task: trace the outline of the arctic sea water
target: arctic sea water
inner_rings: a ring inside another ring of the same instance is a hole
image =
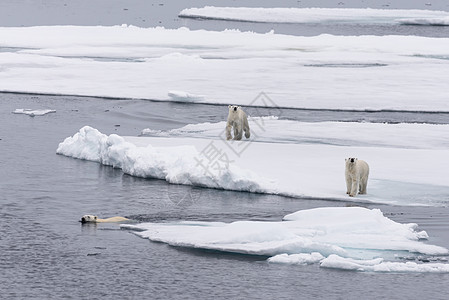
[[[58,144],[87,124],[106,133],[134,136],[139,135],[142,129],[167,130],[198,123],[223,121],[227,114],[226,107],[194,104],[164,103],[134,100],[112,100],[97,98],[12,94],[4,93],[0,95],[1,126],[0,146],[2,150],[0,237],[1,259],[0,292],[5,299],[41,299],[117,297],[128,299],[207,299],[212,297],[220,299],[357,299],[377,299],[381,297],[399,299],[446,299],[448,274],[408,273],[365,273],[334,271],[321,268],[316,264],[301,266],[268,264],[264,257],[172,247],[142,239],[112,224],[81,226],[77,221],[84,213],[94,213],[103,216],[126,216],[139,222],[194,221],[229,222],[241,220],[278,221],[284,216],[299,210],[321,207],[344,206],[352,203],[291,198],[172,185],[160,180],[142,179],[123,174],[120,170],[94,163],[56,155],[55,151]],[[364,204],[367,208],[379,208],[392,220],[402,223],[415,222],[430,235],[428,243],[449,248],[448,221],[449,211],[448,207],[410,207]],[[293,111],[289,118],[312,121],[343,120],[358,121],[423,122],[449,124],[447,114],[424,115],[409,113],[378,114],[362,113]],[[111,18],[103,9],[101,15],[97,10],[107,4],[101,1],[72,1],[78,16],[89,10],[97,12],[71,21],[91,25],[106,18],[111,24],[124,23],[131,24],[140,17],[129,5],[144,5],[141,1],[115,2],[120,7]],[[152,22],[189,25],[193,28],[230,26],[218,21],[181,21],[175,15],[183,8],[202,6],[202,2],[183,3],[183,7],[159,1],[147,4],[149,12],[159,9],[165,14]],[[22,24],[1,24],[1,26],[38,25],[53,20],[56,25],[66,21],[57,19],[58,12],[65,12],[58,1],[43,1],[47,9],[40,12],[25,10],[23,14],[37,18],[21,17]],[[18,108],[52,108],[56,113],[33,117],[11,113]],[[439,35],[447,29],[406,27],[408,34]],[[267,25],[231,23],[242,28],[264,31]],[[370,29],[347,26],[339,34],[349,34]],[[428,8],[423,1],[413,1],[416,6],[407,8]],[[380,27],[380,35],[398,28]],[[338,2],[323,1],[321,5],[338,6]],[[20,5],[20,1],[6,2],[9,6]],[[432,257],[414,258],[423,261]],[[448,9],[440,2],[440,9]]]

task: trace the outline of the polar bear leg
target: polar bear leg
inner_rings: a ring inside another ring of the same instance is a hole
[[[248,122],[248,121],[245,117],[244,122],[244,124],[243,129],[245,133],[245,136],[247,139],[250,138],[250,130]]]
[[[368,178],[367,177],[363,177],[365,178],[362,178],[360,186],[360,194],[367,194],[367,182]]]
[[[351,191],[349,195],[349,196],[353,197],[357,195],[359,188],[359,184],[360,184],[359,180],[355,179],[353,179],[352,182],[352,186]]]
[[[352,180],[350,176],[346,176],[346,183],[347,189],[346,194],[350,194],[351,192],[352,184]]]
[[[232,139],[231,132],[231,130],[232,126],[228,123],[227,122],[226,131],[226,139],[228,140]]]
[[[242,138],[242,128],[238,128],[241,126],[237,126],[235,123],[234,128],[234,140],[241,140]]]

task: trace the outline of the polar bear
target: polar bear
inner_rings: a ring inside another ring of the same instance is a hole
[[[104,219],[101,219],[94,215],[85,215],[81,218],[80,222],[84,224],[85,223],[107,223],[122,222],[129,221],[129,219],[122,217],[117,216]]]
[[[250,130],[246,113],[242,110],[240,106],[232,105],[228,105],[229,111],[226,128],[226,136],[227,140],[232,139],[231,130],[233,126],[234,132],[234,140],[242,140],[243,130],[245,133],[245,137],[248,139],[250,136]]]
[[[356,158],[349,158],[345,159],[346,165],[345,170],[345,174],[347,189],[347,193],[351,197],[355,197],[358,193],[363,194],[367,194],[367,184],[369,173],[369,168],[368,164],[364,161]]]

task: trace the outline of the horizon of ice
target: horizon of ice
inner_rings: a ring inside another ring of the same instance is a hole
[[[253,255],[268,256],[268,263],[283,263],[299,265],[319,263],[323,267],[362,271],[405,272],[449,272],[449,264],[441,263],[423,264],[413,264],[398,261],[398,257],[408,257],[415,258],[419,255],[443,257],[449,255],[449,250],[443,247],[422,243],[428,237],[426,232],[417,230],[417,224],[403,224],[395,222],[384,216],[380,209],[368,209],[360,207],[324,207],[299,211],[283,218],[287,221],[237,221],[232,223],[183,221],[163,223],[143,223],[135,225],[123,224],[122,228],[132,230],[137,235],[152,241],[166,243],[172,246],[211,250]]]
[[[37,116],[42,116],[51,113],[55,113],[56,111],[57,110],[47,109],[16,109],[11,113],[18,114],[23,114],[28,115],[32,117]]]
[[[308,37],[283,35],[272,32],[261,34],[231,30],[219,32],[201,30],[152,28],[140,28],[132,26],[40,26],[42,27],[0,28],[0,91],[140,99],[254,106],[266,106],[258,95],[263,91],[271,100],[268,106],[294,108],[375,111],[375,110],[448,112],[446,79],[449,68],[449,59],[443,49],[449,49],[449,38],[432,38],[413,36],[343,36],[323,35]]]
[[[197,18],[218,20],[271,23],[336,23],[340,24],[344,23],[367,24],[411,24],[430,25],[449,25],[445,18],[449,17],[449,12],[443,11],[411,9],[383,9],[361,8],[292,8],[234,7],[224,7],[206,6],[201,8],[188,8],[181,11],[178,16],[184,18]]]

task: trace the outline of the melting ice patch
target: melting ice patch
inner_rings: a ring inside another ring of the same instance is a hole
[[[441,11],[421,10],[381,9],[335,8],[261,8],[239,7],[219,7],[207,6],[202,8],[191,8],[182,10],[179,14],[180,17],[189,18],[195,18],[236,21],[275,23],[347,23],[370,24],[413,24],[413,22],[418,22],[423,25],[445,25],[449,16],[448,12]]]
[[[426,244],[422,241],[428,237],[426,232],[417,230],[417,224],[401,224],[384,217],[380,210],[357,207],[327,207],[300,211],[284,217],[284,221],[277,222],[249,221],[240,221],[231,223],[213,222],[192,222],[144,223],[136,225],[120,225],[126,229],[135,230],[136,235],[153,241],[166,243],[173,246],[204,249],[254,255],[269,256],[268,261],[272,263],[307,264],[320,263],[322,267],[361,271],[428,272],[449,272],[449,264],[439,263],[426,264],[395,261],[395,257],[405,253],[427,255],[449,255],[448,249],[433,245]]]
[[[42,116],[49,113],[55,113],[56,111],[57,110],[45,109],[35,109],[37,110],[29,109],[16,109],[12,112],[15,114],[23,114],[28,115],[32,117],[37,116]]]

